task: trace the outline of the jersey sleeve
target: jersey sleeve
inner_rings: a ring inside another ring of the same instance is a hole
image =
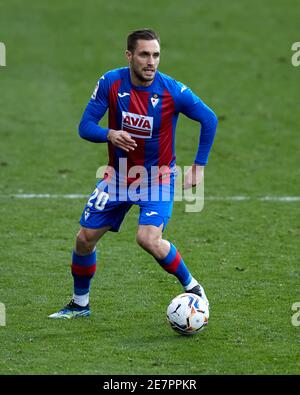
[[[92,142],[100,143],[101,142],[108,142],[107,135],[109,131],[109,128],[104,128],[97,124],[103,117],[108,109],[109,103],[109,80],[107,75],[103,75],[99,80],[83,114],[79,126],[79,134],[82,138]]]
[[[218,121],[214,112],[196,95],[187,87],[181,83],[177,82],[176,109],[177,111],[182,113],[191,119],[197,121],[201,124],[200,129],[200,133],[198,149],[194,163],[205,166],[207,164],[209,155],[215,136]]]

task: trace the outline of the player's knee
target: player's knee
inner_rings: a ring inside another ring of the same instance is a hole
[[[81,230],[80,230],[77,235],[76,240],[76,252],[83,255],[92,253],[95,247],[95,243],[93,239],[85,232]]]
[[[141,232],[137,234],[137,243],[144,249],[149,252],[153,254],[154,253],[159,249],[161,241],[160,238],[155,235],[150,235],[152,234],[146,233]]]

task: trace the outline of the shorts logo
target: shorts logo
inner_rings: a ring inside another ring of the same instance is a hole
[[[87,210],[85,210],[84,214],[85,220],[86,222],[89,217],[90,215],[90,212]]]
[[[146,217],[147,215],[148,217],[153,215],[157,215],[158,213],[154,211],[149,212],[151,213],[146,213]]]
[[[153,125],[153,117],[146,116],[132,113],[123,111],[122,114],[122,130],[124,130],[128,132],[131,136],[141,138],[150,138],[152,137]]]

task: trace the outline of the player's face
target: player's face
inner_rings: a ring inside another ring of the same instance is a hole
[[[134,52],[126,51],[126,55],[129,62],[131,72],[131,76],[134,84],[141,85],[150,85],[154,78],[159,64],[160,56],[160,46],[157,40],[137,40],[137,44]]]

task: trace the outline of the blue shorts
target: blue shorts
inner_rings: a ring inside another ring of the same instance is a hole
[[[93,229],[97,229],[111,225],[110,231],[118,232],[126,214],[134,204],[140,206],[139,225],[151,225],[159,227],[163,224],[163,230],[164,230],[171,216],[173,207],[175,176],[171,175],[168,183],[158,183],[156,188],[142,190],[135,194],[130,194],[130,187],[125,190],[119,191],[115,191],[110,188],[108,183],[104,180],[100,180],[97,184],[96,188],[91,195],[83,211],[80,221],[81,226]]]

